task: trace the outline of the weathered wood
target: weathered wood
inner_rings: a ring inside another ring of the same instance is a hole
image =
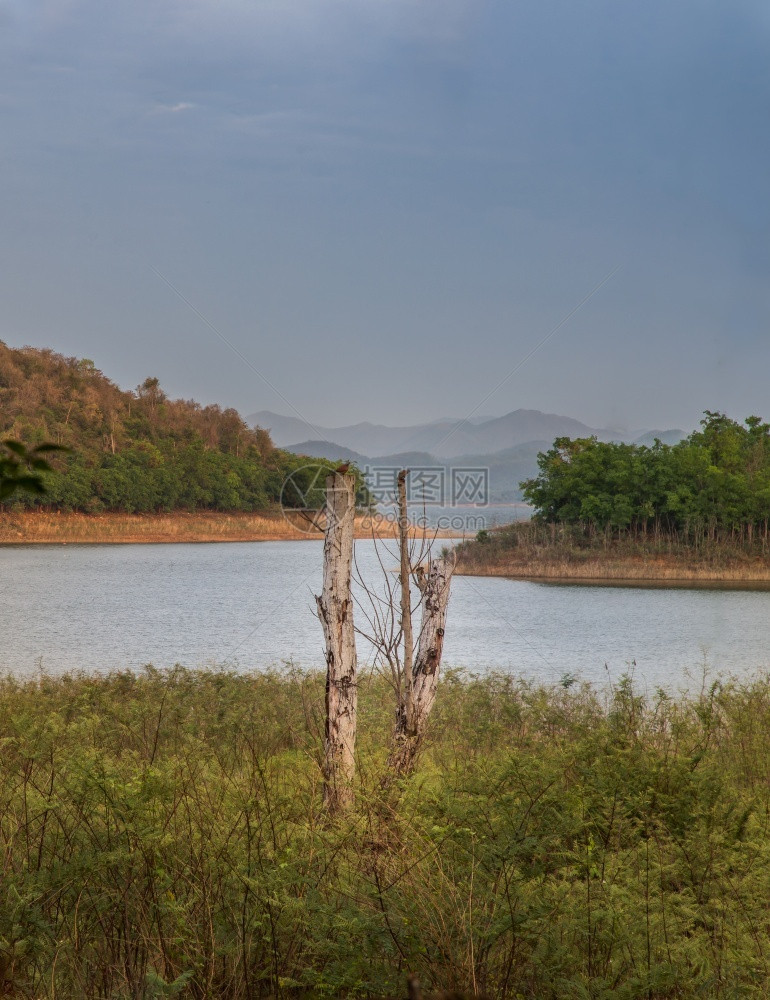
[[[421,626],[413,671],[412,691],[413,701],[413,734],[422,739],[428,718],[436,697],[442,653],[454,560],[450,558],[440,557],[430,562],[428,571],[421,580],[422,604]]]
[[[410,727],[400,732],[397,727],[392,751],[389,757],[389,767],[394,773],[404,775],[411,773],[424,738],[428,720],[437,692],[454,560],[441,557],[430,561],[427,573],[419,570],[417,575],[421,593],[421,625],[411,680],[411,703],[409,711]]]
[[[355,506],[355,476],[347,474],[334,473],[326,479],[327,517],[324,545],[323,593],[316,600],[325,641],[327,670],[326,689],[326,727],[323,772],[324,784],[324,803],[331,813],[347,808],[353,803],[354,758],[357,720],[357,665],[351,589]]]
[[[403,681],[403,689],[398,691],[399,699],[396,717],[396,734],[409,733],[413,728],[412,678],[414,654],[411,601],[409,547],[409,529],[406,486],[407,470],[401,470],[397,478],[399,518],[398,522],[400,555],[401,626],[403,645],[403,664],[401,674]]]

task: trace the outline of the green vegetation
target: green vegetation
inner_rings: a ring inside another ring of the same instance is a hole
[[[770,517],[770,425],[752,415],[742,425],[720,413],[707,411],[700,429],[673,447],[658,442],[651,448],[635,445],[599,442],[595,438],[571,440],[559,437],[551,450],[538,456],[539,476],[522,484],[524,498],[535,507],[536,518],[549,522],[583,526],[589,534],[597,530],[611,533],[643,535],[665,532],[689,543],[730,539],[752,544],[759,538],[765,551]]]
[[[49,350],[11,349],[0,341],[0,434],[35,444],[50,442],[69,447],[73,455],[57,462],[57,474],[44,477],[45,495],[16,495],[16,504],[95,513],[106,511],[134,513],[182,510],[259,511],[278,503],[286,476],[296,472],[300,486],[310,487],[321,460],[313,460],[314,469],[301,471],[309,460],[274,448],[267,431],[248,427],[235,410],[167,398],[156,378],[147,378],[135,392],[122,391],[87,359],[66,358]],[[302,489],[288,496],[289,506],[300,506]]]
[[[593,523],[563,524],[535,519],[477,533],[475,538],[457,546],[459,572],[473,575],[497,575],[531,579],[539,578],[608,581],[689,582],[694,584],[720,581],[733,584],[770,583],[770,562],[767,557],[770,542],[763,531],[749,539],[747,532],[723,533],[710,538],[708,532],[692,537],[657,525],[642,531],[639,527],[598,529]]]
[[[713,684],[692,698],[640,697],[625,679],[604,697],[566,677],[562,685],[543,689],[502,675],[445,678],[427,746],[414,776],[399,787],[380,788],[392,718],[391,692],[377,679],[362,679],[358,806],[352,815],[331,826],[320,813],[320,761],[323,739],[323,677],[292,672],[245,675],[148,670],[141,675],[4,680],[0,685],[0,833],[4,866],[0,892],[0,978],[7,995],[42,998],[210,998],[403,996],[407,972],[416,972],[426,987],[460,989],[497,998],[556,1000],[767,996],[767,900],[770,893],[770,679]]]
[[[43,473],[52,471],[52,467],[45,456],[65,449],[47,442],[30,449],[20,442],[12,439],[0,442],[0,501],[9,499],[20,491],[41,495],[45,494],[45,481]]]

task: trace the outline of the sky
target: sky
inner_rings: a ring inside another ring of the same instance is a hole
[[[570,415],[598,428],[693,428],[705,408],[770,416],[770,7],[754,0],[358,0],[0,0],[0,339],[87,358],[125,389],[156,375],[170,395],[252,411],[268,409],[326,426],[369,420],[393,425],[530,408]]]

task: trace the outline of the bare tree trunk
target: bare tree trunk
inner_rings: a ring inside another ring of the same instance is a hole
[[[357,667],[351,586],[355,508],[355,476],[334,473],[326,479],[326,524],[324,548],[323,594],[316,599],[326,645],[327,678],[326,683],[326,734],[323,770],[324,784],[324,803],[331,813],[348,808],[353,803],[354,756],[357,719]]]
[[[411,606],[409,546],[409,529],[406,487],[406,477],[409,470],[403,470],[399,473],[397,482],[398,488],[399,522],[401,611],[401,628],[403,640],[403,666],[402,671],[403,689],[398,691],[398,699],[395,731],[397,735],[411,732],[413,728],[413,708],[412,687],[413,659],[414,655]]]
[[[430,562],[428,573],[422,583],[422,615],[421,628],[413,673],[413,715],[415,735],[422,740],[428,718],[436,697],[442,653],[452,574],[454,570],[454,560],[441,557]]]
[[[423,575],[419,581],[422,594],[421,605],[422,611],[420,635],[412,673],[410,717],[411,725],[403,734],[396,733],[396,743],[389,760],[390,767],[400,774],[408,774],[413,768],[424,738],[430,713],[434,704],[437,692],[452,574],[454,569],[454,560],[443,557],[430,561],[427,574]]]

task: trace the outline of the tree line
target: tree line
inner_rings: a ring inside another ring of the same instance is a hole
[[[582,439],[557,438],[552,448],[538,455],[539,475],[522,483],[523,496],[535,509],[536,520],[584,526],[590,531],[643,534],[665,531],[689,540],[767,537],[770,514],[770,425],[754,415],[740,423],[717,411],[706,411],[699,429],[673,447],[657,441],[652,447],[599,441],[594,437]]]
[[[12,501],[23,506],[97,513],[107,511],[135,513],[180,510],[258,511],[280,502],[286,477],[294,475],[301,487],[304,475],[311,482],[314,470],[301,471],[309,460],[275,448],[267,430],[249,427],[236,410],[167,397],[157,378],[149,377],[133,391],[124,391],[97,369],[91,360],[66,357],[46,349],[12,349],[0,341],[0,437],[34,447],[43,443],[60,445],[67,454],[51,457],[52,471],[43,473],[44,491],[16,491]],[[301,502],[301,489],[282,499],[293,507]]]

